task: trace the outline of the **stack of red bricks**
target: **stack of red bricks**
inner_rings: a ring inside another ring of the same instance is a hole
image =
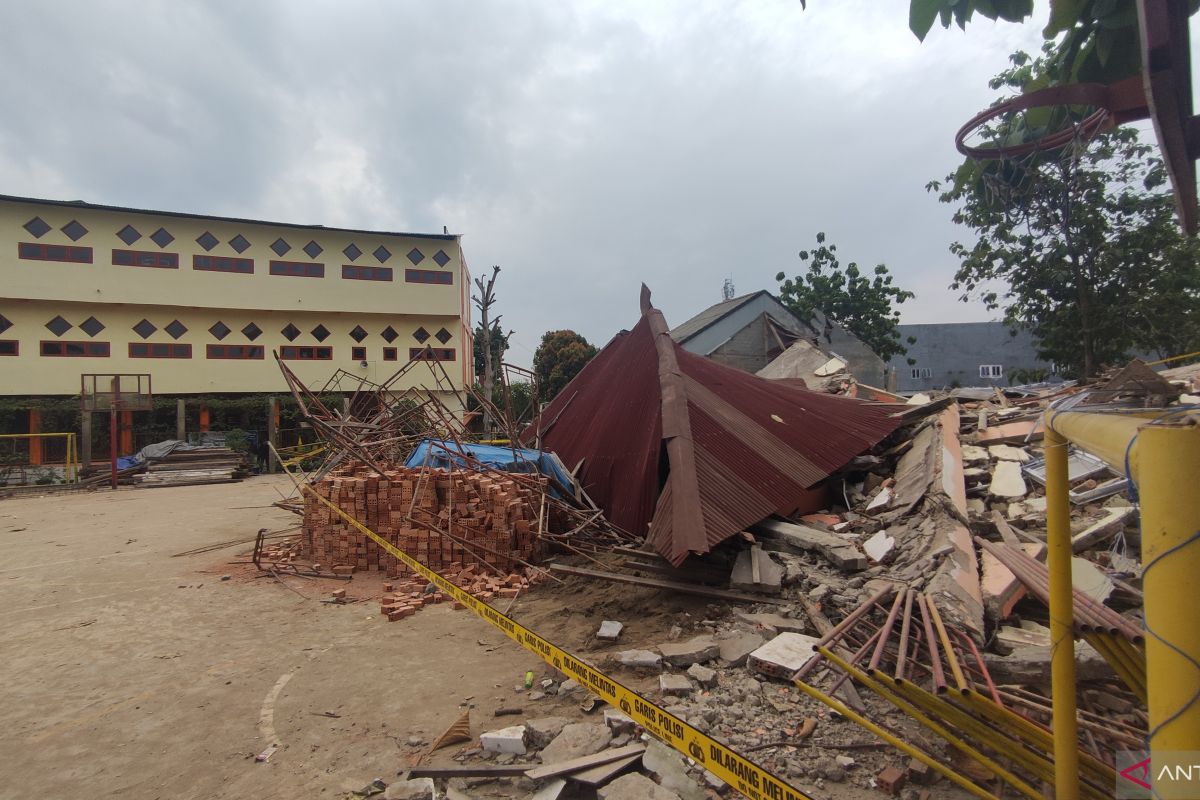
[[[497,598],[515,598],[523,589],[544,579],[544,573],[529,569],[504,575],[491,574],[480,568],[451,564],[443,574],[450,580],[476,597],[487,602]],[[460,609],[465,607],[419,577],[411,577],[406,580],[384,584],[380,612],[394,622],[414,614],[424,606],[452,601],[454,608]]]
[[[346,469],[326,477],[313,486],[320,495],[423,564],[441,572],[451,565],[479,565],[481,559],[505,574],[538,557],[544,548],[537,535],[539,513],[546,513],[545,530],[554,530],[557,515],[541,508],[540,476],[522,475],[520,480],[496,473],[396,467],[379,475],[364,469]],[[314,563],[364,571],[383,570],[392,578],[409,574],[410,570],[317,499],[306,495],[303,526],[304,550]]]

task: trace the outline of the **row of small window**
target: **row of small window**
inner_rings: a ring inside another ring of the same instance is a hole
[[[51,225],[36,215],[22,227],[33,236],[39,239],[52,229]],[[88,229],[77,220],[73,219],[59,229],[74,242],[89,233]],[[115,234],[127,245],[132,245],[142,238],[142,234],[129,223]],[[160,226],[149,238],[162,249],[176,239],[172,234]],[[209,231],[205,231],[195,241],[207,252],[219,244],[220,240]],[[240,254],[251,247],[250,241],[240,233],[229,240],[228,245]],[[280,236],[269,247],[281,258],[292,250],[292,245]],[[311,239],[302,249],[309,257],[314,259],[324,252],[324,248]],[[414,266],[418,266],[427,256],[415,246],[405,255]],[[355,243],[351,243],[341,251],[353,263],[363,252]],[[385,263],[393,255],[382,243],[371,254],[381,263]],[[452,259],[440,248],[431,258],[441,268]]]
[[[48,357],[110,357],[110,343],[93,341],[41,341],[40,355]],[[127,344],[129,358],[153,358],[192,359],[192,345],[176,343],[132,343]],[[207,344],[206,359],[240,359],[263,360],[265,351],[264,346]],[[282,346],[280,350],[280,358],[286,360],[307,360],[328,361],[333,359],[333,348],[326,346]],[[453,348],[409,348],[409,360],[456,361],[456,350]],[[0,340],[0,356],[19,356],[19,342],[15,340]],[[398,361],[398,347],[382,347],[384,361]],[[367,347],[351,347],[351,360],[366,361]]]
[[[1003,377],[1003,365],[979,365],[979,377],[984,378],[996,378]],[[912,379],[928,379],[932,377],[932,372],[931,368],[914,368],[910,370]]]
[[[19,243],[18,254],[21,259],[75,263],[93,263],[92,248],[32,243]],[[113,249],[111,262],[115,265],[170,269],[179,269],[179,256],[175,253],[123,250]],[[254,260],[247,258],[193,255],[193,270],[246,274],[254,274]],[[269,266],[270,275],[313,278],[325,278],[325,264],[316,263],[271,260]],[[342,265],[342,279],[381,281],[389,282],[393,280],[393,268]],[[405,269],[405,282],[410,283],[453,285],[453,273],[415,269]]]

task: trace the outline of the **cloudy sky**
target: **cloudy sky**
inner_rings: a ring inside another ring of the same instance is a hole
[[[1033,25],[972,24],[966,32],[936,28],[922,45],[907,30],[907,0],[839,0],[724,2],[469,2],[465,0],[192,2],[78,1],[0,4],[0,193],[335,226],[460,233],[474,274],[500,264],[499,309],[515,334],[512,360],[527,363],[544,330],[573,327],[598,345],[636,320],[639,282],[646,282],[673,325],[717,301],[727,276],[741,293],[776,288],[775,273],[799,270],[796,254],[824,230],[847,260],[886,264],[918,299],[902,307],[906,323],[988,319],[982,308],[959,303],[947,287],[955,265],[946,247],[959,233],[924,184],[954,168],[953,131],[993,98],[985,84],[1015,48],[1036,49],[1047,9],[1041,3]]]

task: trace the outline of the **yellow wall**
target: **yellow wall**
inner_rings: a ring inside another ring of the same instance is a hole
[[[0,199],[0,292],[4,297],[106,303],[186,304],[199,307],[443,314],[459,316],[462,309],[464,275],[459,238],[350,232],[319,227],[289,227],[267,224],[107,210],[98,207],[40,204]],[[18,259],[17,242],[92,247],[93,263],[83,264]],[[113,249],[178,253],[179,269],[118,266],[112,264]],[[193,255],[253,258],[254,275],[199,271],[192,269]],[[325,278],[275,277],[268,272],[271,259],[325,264]],[[392,267],[392,282],[342,279],[342,265]],[[404,271],[409,268],[453,273],[453,285],[406,284]],[[40,238],[33,237],[23,226],[36,215],[52,227]],[[75,219],[89,232],[74,242],[60,229]],[[129,223],[143,238],[128,246],[115,235]],[[161,227],[176,238],[162,249],[148,237]],[[207,253],[195,240],[207,231],[221,241]],[[240,255],[228,242],[241,233],[252,245]],[[269,246],[280,237],[293,248],[281,258]],[[301,249],[312,240],[324,249],[314,260]],[[392,254],[383,264],[371,254],[382,244]],[[351,262],[342,251],[352,243],[364,252]],[[416,247],[426,256],[415,267],[406,255]],[[441,268],[432,258],[440,249],[451,259]]]
[[[435,348],[455,348],[456,361],[442,363],[457,388],[462,386],[464,342],[457,317],[354,313],[249,311],[238,309],[201,309],[173,306],[131,306],[0,299],[0,312],[13,326],[0,335],[0,341],[19,341],[19,356],[0,358],[0,395],[78,394],[82,373],[150,373],[155,394],[285,391],[287,386],[271,353],[283,346],[331,346],[332,361],[287,361],[290,368],[312,389],[320,388],[339,367],[378,384],[399,370],[409,358],[409,348],[422,347],[412,334],[422,326],[431,336],[443,328],[453,336],[444,345],[432,337],[426,343]],[[40,356],[40,343],[44,341],[110,342],[110,357],[80,357]],[[129,342],[191,344],[191,359],[128,357]],[[263,360],[206,359],[207,344],[260,345],[265,348]],[[429,366],[416,365],[397,387],[431,386]],[[44,326],[58,315],[74,326],[59,337]],[[106,327],[92,338],[78,327],[91,315]],[[145,340],[132,329],[145,318],[158,329]],[[174,340],[164,328],[176,319],[189,330]],[[220,320],[232,331],[221,341],[208,330]],[[365,369],[351,355],[353,346],[366,347],[368,365]],[[253,321],[263,332],[252,342],[241,330]],[[288,341],[281,332],[290,322],[303,332],[293,341]],[[321,343],[310,333],[321,323],[331,334]],[[383,361],[383,347],[397,347],[398,362]],[[358,325],[369,333],[360,345],[349,334]],[[400,335],[389,345],[380,334],[389,325]]]
[[[85,206],[41,204],[0,199],[0,315],[11,323],[0,341],[19,341],[19,356],[0,358],[0,395],[76,394],[82,373],[151,373],[155,394],[282,391],[287,387],[270,352],[284,345],[333,347],[333,361],[288,361],[290,367],[311,387],[321,386],[339,367],[378,383],[383,381],[407,362],[410,348],[422,346],[412,334],[421,326],[431,335],[444,328],[452,337],[444,344],[430,337],[427,346],[455,349],[456,360],[442,365],[458,387],[471,378],[469,279],[457,236],[433,237],[355,232],[131,212]],[[192,270],[192,254],[207,254],[194,240],[207,230],[222,241],[208,255],[255,259],[253,275]],[[19,242],[94,248],[91,265],[18,259]],[[41,357],[41,341],[109,341],[110,357]],[[112,249],[179,253],[179,269],[120,266],[112,264]],[[393,268],[392,282],[342,279],[341,265],[381,266],[371,252],[382,243],[392,253],[384,265]],[[191,359],[129,358],[129,342],[191,344]],[[264,360],[206,359],[206,344],[259,344],[266,349]],[[270,275],[270,260],[325,263],[324,279]],[[420,269],[453,274],[452,285],[406,283],[404,269]],[[430,368],[419,364],[396,388],[430,385]],[[38,239],[21,227],[36,215],[53,228]],[[74,219],[90,231],[73,243],[60,229]],[[115,234],[130,223],[144,238],[128,246]],[[74,326],[58,337],[44,325],[58,315]],[[148,237],[161,226],[176,239],[161,249]],[[253,245],[239,256],[227,242],[240,232]],[[144,318],[158,329],[145,340],[131,329]],[[106,327],[91,337],[78,326],[92,316]],[[364,253],[351,263],[340,251],[353,241]],[[281,258],[269,246],[281,236],[293,249]],[[189,329],[175,340],[164,329],[176,319]],[[233,331],[221,341],[208,329],[219,320]],[[325,249],[314,261],[302,249],[311,239]],[[240,331],[251,321],[263,331],[253,342]],[[367,368],[350,354],[353,346],[367,347]],[[280,331],[291,322],[303,333],[289,342]],[[426,257],[415,267],[405,255],[416,246]],[[383,362],[383,347],[397,347],[398,362]],[[310,332],[321,323],[331,334],[320,343]],[[348,334],[358,325],[370,334],[359,344]],[[431,259],[439,249],[451,258],[443,269]],[[380,334],[390,324],[400,336],[388,343]]]

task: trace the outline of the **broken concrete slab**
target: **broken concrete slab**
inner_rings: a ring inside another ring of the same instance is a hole
[[[616,653],[613,657],[615,661],[623,666],[633,669],[657,671],[661,669],[662,656],[650,651],[634,649]]]
[[[896,544],[896,539],[888,534],[887,530],[880,530],[862,543],[863,551],[876,563],[882,563],[890,555]]]
[[[599,786],[607,783],[617,776],[633,767],[641,760],[642,756],[638,754],[619,760],[599,765],[582,771],[569,774],[570,780],[591,786]]]
[[[1102,603],[1111,595],[1115,587],[1113,581],[1092,562],[1082,557],[1072,557],[1072,580],[1073,586],[1097,602]]]
[[[612,732],[605,723],[572,723],[565,726],[559,734],[542,751],[541,756],[544,764],[551,764],[566,761],[597,753],[607,748],[612,738]]]
[[[802,552],[816,552],[835,566],[845,571],[859,571],[867,568],[869,562],[849,542],[835,533],[779,520],[767,519],[750,529],[762,539]]]
[[[701,635],[684,642],[670,642],[663,644],[658,647],[664,661],[676,667],[686,667],[696,663],[703,663],[714,659],[719,655],[720,649],[716,639],[710,635]]]
[[[752,670],[775,677],[789,678],[815,654],[815,646],[819,639],[802,634],[792,633],[782,633],[751,653],[748,659],[748,665]]]
[[[693,664],[687,671],[687,676],[693,679],[701,686],[705,688],[713,688],[717,683],[717,672],[710,668],[697,664]]]
[[[610,708],[604,710],[604,722],[610,729],[614,735],[627,734],[632,734],[637,727],[637,723],[630,717],[618,709]]]
[[[778,633],[787,632],[802,633],[809,630],[810,626],[806,621],[785,617],[778,614],[766,612],[754,612],[734,611],[735,617],[740,620],[754,626],[763,628],[773,635]]]
[[[435,800],[435,786],[432,778],[425,777],[395,782],[387,786],[382,796],[384,800]]]
[[[482,748],[486,751],[498,753],[508,753],[522,755],[526,753],[526,747],[524,741],[525,725],[518,725],[483,733],[480,738]]]
[[[730,588],[735,590],[774,594],[780,594],[784,571],[761,547],[755,546],[738,554],[730,576]]]
[[[989,494],[995,497],[1006,498],[1022,498],[1029,492],[1021,472],[1020,465],[1013,461],[998,461],[992,470]]]
[[[1124,529],[1125,525],[1132,521],[1137,512],[1133,507],[1126,507],[1104,508],[1102,517],[1080,533],[1072,536],[1072,552],[1079,553],[1105,541]]]
[[[988,462],[990,459],[988,451],[984,448],[972,445],[964,445],[962,448],[962,456],[964,463],[976,464],[983,462]]]
[[[1002,656],[985,652],[983,656],[988,673],[996,684],[1028,684],[1049,687],[1051,647],[1027,646],[1014,649],[1009,655]],[[1087,642],[1074,642],[1076,658],[1076,681],[1084,681],[1113,679],[1112,667]]]
[[[598,800],[681,800],[678,794],[662,787],[640,773],[631,773],[620,777],[603,787],[597,790]]]
[[[893,499],[894,493],[890,486],[883,486],[871,499],[868,503],[865,509],[868,514],[873,513],[877,511],[886,510]]]
[[[992,445],[988,447],[988,453],[991,458],[996,460],[1013,461],[1020,463],[1029,462],[1032,458],[1028,452],[1021,448],[1015,447],[1005,444]]]
[[[527,720],[524,725],[524,741],[527,747],[533,749],[539,749],[544,747],[560,734],[565,726],[571,722],[569,718],[554,716],[550,716]]]
[[[742,633],[719,641],[719,656],[722,662],[730,666],[742,666],[751,652],[761,646],[765,642],[765,638],[756,633]]]
[[[1048,628],[1028,620],[1021,620],[1020,626],[1003,625],[999,627],[995,639],[998,644],[1011,650],[1026,647],[1047,647],[1051,644],[1050,632]]]
[[[623,623],[618,621],[604,620],[594,637],[603,641],[616,641],[620,635],[623,629]]]
[[[673,674],[662,674],[659,680],[660,684],[659,688],[663,695],[687,696],[691,694],[694,690],[692,683],[685,675]]]
[[[557,778],[548,782],[533,795],[529,800],[557,800],[563,794],[567,784],[566,780],[561,778]]]
[[[679,752],[657,740],[652,740],[647,743],[647,750],[642,756],[643,768],[657,778],[661,787],[675,793],[683,800],[706,800],[708,794],[686,771],[687,764]]]

